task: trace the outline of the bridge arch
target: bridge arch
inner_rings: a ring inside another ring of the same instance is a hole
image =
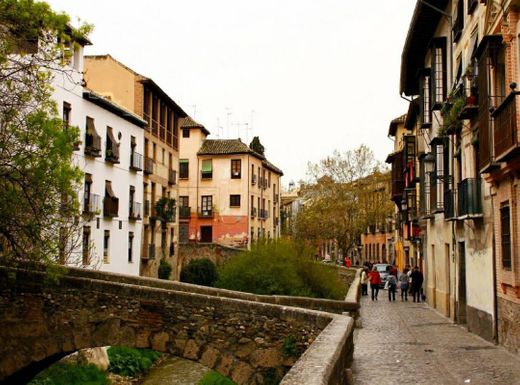
[[[0,267],[0,362],[0,380],[7,384],[28,368],[60,358],[65,355],[81,349],[100,346],[117,345],[153,349],[197,361],[230,377],[240,384],[259,384],[269,369],[285,374],[297,359],[284,357],[282,347],[285,339],[291,336],[296,337],[301,353],[334,318],[331,314],[270,304],[184,292],[111,281],[107,275],[104,280],[64,274],[57,283],[49,283],[44,272],[21,269],[11,269]],[[96,272],[94,277],[108,274]]]

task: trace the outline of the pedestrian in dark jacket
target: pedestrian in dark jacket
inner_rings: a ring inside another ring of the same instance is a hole
[[[397,286],[397,280],[395,276],[391,274],[389,274],[387,278],[388,286],[388,297],[389,301],[395,301],[395,297]]]
[[[413,302],[421,302],[421,291],[424,278],[422,272],[417,268],[419,267],[415,266],[410,276],[412,281],[411,284],[413,298]]]
[[[406,267],[400,276],[399,280],[401,292],[401,297],[402,301],[407,301],[408,294],[409,282],[408,270]]]

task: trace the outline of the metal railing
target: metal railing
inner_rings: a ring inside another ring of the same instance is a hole
[[[187,206],[180,206],[179,209],[179,215],[180,219],[189,219],[191,216],[191,207]]]
[[[255,218],[257,215],[257,208],[251,208],[251,214],[250,212],[251,218]]]
[[[147,174],[153,174],[153,166],[154,164],[153,159],[146,156],[145,155],[144,162],[144,172]]]
[[[136,152],[132,152],[130,158],[130,169],[137,171],[141,171],[142,170],[143,160],[143,156],[140,154]]]
[[[251,185],[255,185],[257,182],[257,175],[252,175],[251,184]]]
[[[129,204],[129,219],[141,219],[141,203],[132,201],[130,201]]]
[[[517,105],[516,98],[520,93],[518,92],[511,92],[492,114],[494,121],[494,148],[495,158],[498,160],[505,160],[506,155],[513,149],[519,146],[518,138],[517,117]]]
[[[201,218],[212,218],[213,216],[213,210],[211,209],[201,209],[199,206],[198,211],[198,216]]]
[[[83,211],[84,213],[88,213],[95,214],[101,210],[101,199],[100,195],[91,193],[91,194],[86,195],[84,198],[84,202]]]
[[[97,135],[87,133],[85,136],[85,147],[84,152],[86,155],[90,155],[96,157],[100,157],[102,148],[101,147],[101,137]]]
[[[473,216],[478,216],[483,213],[482,208],[481,185],[481,178],[468,178],[458,183],[458,217]]]
[[[175,170],[170,169],[168,172],[168,183],[171,185],[176,185],[177,173],[177,171]]]

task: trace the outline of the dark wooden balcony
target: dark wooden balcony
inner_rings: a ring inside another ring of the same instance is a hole
[[[191,217],[191,207],[187,206],[180,206],[179,209],[179,218],[182,219],[190,219]]]
[[[459,219],[463,219],[475,217],[481,217],[483,213],[482,208],[481,185],[481,178],[466,178],[458,184],[458,215]]]
[[[114,197],[105,196],[103,202],[103,215],[106,217],[117,217],[118,215],[118,210],[119,202],[118,198]]]
[[[495,159],[498,161],[509,161],[520,153],[519,136],[517,122],[518,117],[517,108],[517,96],[520,95],[520,92],[511,92],[496,109],[492,114],[494,121],[494,147]]]
[[[134,152],[132,152],[130,158],[130,169],[136,171],[141,171],[143,166],[143,157],[141,154]]]
[[[154,163],[152,158],[145,156],[144,161],[144,173],[147,174],[153,174]]]
[[[129,219],[132,220],[140,220],[141,218],[141,203],[137,202],[134,202],[130,201],[129,204]]]
[[[85,136],[85,147],[84,151],[85,155],[89,155],[95,157],[100,157],[102,148],[101,147],[101,137],[97,135],[87,133]]]

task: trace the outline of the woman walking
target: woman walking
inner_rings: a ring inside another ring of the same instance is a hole
[[[400,276],[399,278],[401,293],[401,300],[403,301],[407,301],[408,293],[408,286],[409,288],[408,282],[409,284],[408,268],[405,268],[403,272]]]
[[[382,282],[381,277],[378,271],[377,270],[376,266],[373,266],[372,271],[369,272],[369,279],[371,291],[371,295],[372,301],[376,300],[377,302],[378,297],[379,289]]]
[[[368,295],[368,270],[367,268],[363,268],[361,275],[361,295],[364,296]]]

